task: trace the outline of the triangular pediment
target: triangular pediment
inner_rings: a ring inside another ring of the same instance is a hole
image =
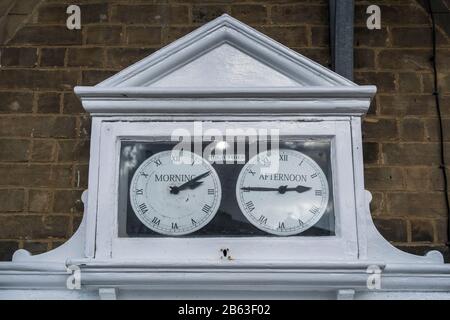
[[[264,84],[272,86],[298,86],[299,83],[287,76],[239,50],[228,43],[224,43],[218,47],[213,49],[196,59],[159,79],[151,83],[151,86],[160,87],[171,87],[175,85],[185,87],[220,87],[226,85],[230,87],[245,87],[260,86]]]
[[[205,88],[268,87],[301,87],[320,86],[324,87],[347,86],[356,86],[355,84],[328,69],[284,46],[250,27],[227,15],[223,15],[129,67],[101,83],[96,87],[125,87],[166,88],[174,87],[181,88],[201,87]]]

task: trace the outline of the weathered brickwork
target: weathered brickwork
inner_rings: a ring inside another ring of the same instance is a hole
[[[310,1],[182,0],[113,0],[109,1],[91,0],[75,1],[49,0],[39,2],[29,18],[1,48],[0,71],[0,260],[8,260],[15,249],[24,248],[36,254],[60,246],[76,229],[82,218],[81,192],[87,188],[89,149],[90,121],[72,91],[75,85],[93,85],[223,13],[228,13],[301,53],[329,67],[328,0]],[[414,0],[378,1],[382,11],[382,30],[369,31],[365,26],[365,8],[372,2],[356,1],[355,52],[355,81],[361,84],[376,84],[379,92],[364,123],[364,150],[367,188],[373,193],[372,214],[381,233],[398,246],[406,250],[422,253],[430,248],[445,249],[447,219],[443,194],[443,181],[439,166],[437,122],[432,85],[430,20],[424,8]],[[447,34],[440,30],[438,58],[446,132],[450,129],[450,46]],[[69,4],[80,4],[82,14],[82,30],[69,30],[65,27],[66,9]],[[450,153],[450,134],[446,134],[446,141]]]
[[[365,154],[365,176],[366,188],[373,193],[372,212],[376,224],[381,233],[403,250],[422,254],[432,248],[448,253],[445,244],[447,240],[447,215],[444,194],[443,174],[440,168],[438,121],[433,92],[433,80],[432,65],[430,60],[432,41],[429,15],[421,1],[378,1],[382,15],[382,29],[377,31],[368,31],[365,26],[364,12],[369,2],[358,0],[356,4],[355,49],[355,78],[358,83],[371,83],[377,85],[379,92],[364,123],[363,131]],[[450,160],[449,148],[450,88],[446,80],[449,76],[450,48],[449,35],[438,27],[437,40],[437,58],[446,145],[446,159]]]

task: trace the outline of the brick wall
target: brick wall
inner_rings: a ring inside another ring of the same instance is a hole
[[[47,251],[63,243],[76,229],[82,217],[81,193],[87,186],[90,120],[71,91],[75,85],[93,85],[225,12],[247,23],[297,51],[329,67],[328,1],[256,1],[235,0],[149,1],[142,0],[80,1],[47,0],[39,3],[27,20],[0,50],[0,260],[8,260],[16,248],[24,248],[34,253]],[[364,125],[366,176],[367,187],[374,195],[372,210],[379,229],[389,239],[406,250],[422,253],[431,247],[444,250],[446,217],[442,179],[438,166],[437,122],[431,84],[429,19],[423,8],[414,1],[378,1],[382,4],[383,30],[370,31],[365,28],[365,9],[369,3],[357,1],[355,36],[355,78],[358,83],[377,84],[379,92]],[[439,37],[439,65],[443,93],[450,95],[449,46],[448,35],[441,33]],[[66,6],[80,3],[82,14],[82,31],[72,31],[65,28]],[[448,95],[442,99],[445,115],[450,116]]]

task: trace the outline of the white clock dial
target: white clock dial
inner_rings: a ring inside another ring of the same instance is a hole
[[[193,153],[184,151],[177,157],[170,151],[163,151],[152,156],[144,161],[135,172],[130,185],[130,199],[133,210],[142,223],[152,230],[161,234],[174,236],[188,234],[200,229],[209,223],[218,210],[221,199],[221,187],[219,178],[213,167],[203,158]]]
[[[240,209],[250,222],[258,228],[269,233],[284,236],[299,234],[317,223],[326,210],[329,198],[329,194],[327,178],[318,164],[308,156],[298,151],[287,149],[281,149],[262,152],[254,157],[244,166],[239,175],[236,186],[236,195]],[[275,163],[279,161],[278,171],[274,172],[267,170],[269,165]]]

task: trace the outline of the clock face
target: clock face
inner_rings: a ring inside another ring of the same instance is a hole
[[[131,206],[139,220],[150,229],[161,234],[174,236],[188,234],[198,230],[208,224],[215,215],[219,207],[221,199],[221,187],[218,175],[212,166],[204,159],[196,154],[185,151],[178,153],[170,151],[164,151],[156,154],[147,159],[138,167],[132,179],[129,190]]]
[[[269,233],[282,236],[294,235],[303,232],[317,223],[326,210],[329,198],[329,194],[327,178],[318,164],[309,157],[298,151],[287,149],[281,149],[262,152],[254,157],[244,166],[239,175],[236,186],[236,193],[238,204],[242,212],[251,223],[258,228]],[[277,171],[268,170],[271,164],[275,164],[277,160],[279,164]]]

